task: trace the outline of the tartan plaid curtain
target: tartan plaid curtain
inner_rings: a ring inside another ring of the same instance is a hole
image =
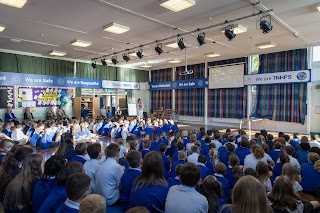
[[[204,111],[204,89],[182,89],[178,90],[175,90],[175,96],[176,94],[175,101],[176,99],[175,105],[175,109],[178,110],[178,111],[180,115],[193,116],[204,116],[203,109]]]
[[[160,107],[164,107],[164,109],[171,109],[172,107],[172,90],[159,90],[155,91],[151,91],[151,111],[160,109]],[[172,81],[172,68],[169,68],[165,69],[155,70],[151,71],[151,81],[154,82],[159,82]]]
[[[179,89],[175,90],[175,109],[178,110],[178,111],[180,115],[193,116],[204,116],[204,89]],[[184,71],[185,70],[185,66],[177,67],[176,70],[175,75],[176,79],[174,80],[183,80],[203,78],[205,77],[205,65],[206,64],[202,63],[201,64],[189,65],[187,67],[188,70],[193,70],[193,74],[187,75],[180,75],[180,71]]]
[[[208,89],[208,117],[223,118],[236,118],[241,119],[247,117],[247,92],[246,87],[242,88],[218,89]],[[224,65],[226,64],[245,63],[245,73],[247,73],[247,57],[241,57],[243,58],[238,58],[219,61],[209,62],[209,67],[214,66]]]
[[[264,85],[257,85],[257,92],[256,105],[252,116],[271,119],[270,120],[290,122],[299,123],[304,124],[305,118],[307,111],[307,106],[306,102],[307,96],[307,83],[297,83],[293,84],[286,84]],[[260,63],[259,68],[259,73],[268,73],[290,71],[300,70],[308,68],[307,55],[307,49],[297,49],[293,50],[280,52],[260,55],[259,60]]]

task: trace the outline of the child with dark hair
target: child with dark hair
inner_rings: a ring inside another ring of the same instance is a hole
[[[169,177],[168,176],[168,174],[170,170],[170,162],[169,158],[165,155],[165,153],[167,149],[167,145],[165,143],[161,143],[159,146],[159,150],[161,155],[162,155],[162,159],[164,171],[165,178]]]
[[[227,143],[226,146],[226,151],[221,152],[220,155],[220,159],[222,163],[223,163],[227,166],[229,165],[228,163],[229,157],[230,155],[235,153],[235,146],[231,143]]]
[[[155,151],[159,152],[159,147],[160,143],[159,140],[159,136],[157,134],[153,134],[152,138],[152,142],[150,147],[150,151]]]
[[[77,155],[73,157],[70,161],[71,162],[79,162],[83,164],[87,161],[85,157],[87,153],[87,147],[88,147],[87,143],[78,143],[75,148],[76,153]]]
[[[198,158],[198,165],[200,169],[200,177],[202,181],[209,175],[212,175],[209,169],[207,168],[205,164],[206,164],[207,160],[206,161],[206,156],[202,154],[200,154]]]
[[[211,143],[215,144],[215,148],[218,150],[222,145],[223,144],[219,141],[221,137],[220,133],[214,133],[213,139],[212,139]]]
[[[270,178],[269,168],[267,164],[262,161],[259,161],[256,166],[256,171],[258,175],[258,180],[264,185],[266,192],[267,192],[271,191],[272,187],[271,181]]]
[[[74,149],[73,144],[73,135],[70,133],[63,133],[61,137],[61,142],[56,154],[64,157],[69,161],[75,156],[77,155]]]
[[[77,173],[70,175],[67,180],[66,185],[67,198],[65,202],[61,204],[59,208],[57,209],[56,213],[78,213],[79,211],[81,201],[88,195],[90,194],[89,192],[90,182],[90,178],[88,175],[81,173]]]
[[[173,154],[172,159],[172,163],[173,163],[178,160],[178,155],[180,151],[184,150],[184,144],[182,139],[178,139],[177,142],[177,149],[178,151]]]
[[[224,176],[229,182],[230,189],[233,189],[235,184],[242,175],[242,172],[240,167],[239,166],[240,161],[237,155],[232,154],[232,155],[229,156],[229,166],[227,167],[226,174]]]
[[[242,138],[241,143],[240,143],[238,148],[235,151],[235,153],[238,157],[240,161],[239,165],[244,165],[244,160],[247,155],[251,154],[251,152],[249,146],[249,142],[247,138]]]
[[[175,185],[180,185],[181,183],[180,179],[179,178],[183,164],[180,164],[176,166],[175,169],[175,173],[173,173],[177,176],[172,177],[172,176],[167,179],[169,187],[171,187]]]
[[[244,176],[251,176],[256,178],[257,179],[258,179],[258,175],[255,169],[251,168],[246,168],[244,171]]]
[[[221,184],[222,185],[223,197],[224,201],[227,203],[230,196],[230,187],[228,179],[227,180],[224,176],[226,173],[227,168],[226,167],[224,164],[219,162],[219,163],[216,164],[214,169],[215,171],[214,175]]]
[[[198,141],[199,140],[202,138],[201,132],[204,132],[205,135],[205,127],[200,127],[199,131],[196,135]]]
[[[55,155],[49,158],[45,163],[44,168],[44,173],[40,179],[39,179],[35,185],[32,196],[32,206],[33,212],[38,212],[38,211],[45,200],[50,193],[56,185],[57,179],[57,177],[60,171],[65,164],[66,162],[64,157],[56,155]]]
[[[298,144],[299,146],[301,142],[300,141],[300,134],[298,133],[293,133],[293,140],[290,141],[290,143],[297,151]]]
[[[0,166],[1,166],[3,159],[6,155],[11,149],[14,145],[14,142],[10,140],[6,139],[2,141],[1,140],[0,147]]]
[[[290,161],[290,159],[288,155],[284,153],[279,156],[279,161],[277,161],[273,169],[273,177],[272,175],[271,180],[273,183],[275,179],[282,174],[282,170],[283,166],[285,163],[289,163]]]
[[[141,150],[140,151],[142,155],[142,160],[146,154],[150,152],[151,141],[148,139],[145,140],[144,139],[142,143],[141,141],[143,149]]]
[[[272,150],[274,149],[274,144],[273,139],[274,139],[273,135],[269,134],[268,134],[266,138],[267,140],[266,139],[266,143],[271,151]]]
[[[208,159],[209,155],[209,145],[211,142],[211,138],[210,137],[206,137],[205,140],[205,142],[203,146],[202,145],[202,149],[204,153],[204,154]]]
[[[181,185],[172,186],[169,191],[167,197],[165,205],[165,212],[170,213],[175,213],[196,212],[208,212],[208,202],[206,198],[198,192],[197,192],[195,188],[200,179],[200,168],[192,163],[186,163],[184,166],[183,164],[180,174]]]
[[[141,173],[142,157],[141,153],[137,151],[131,151],[126,155],[126,159],[130,167],[125,171],[120,180],[120,200],[123,211],[126,211],[129,207],[130,195],[133,182]]]
[[[2,133],[4,133],[6,136],[11,137],[12,132],[11,129],[11,123],[9,122],[4,125],[4,130],[3,128]]]
[[[177,176],[175,172],[176,170],[175,168],[179,165],[185,164],[187,158],[187,154],[186,151],[183,150],[179,152],[178,156],[178,160],[173,162],[171,169],[170,175],[168,176],[172,177],[176,177]],[[183,143],[182,144],[183,146]]]
[[[281,154],[283,154],[282,145],[278,142],[277,141],[274,145],[275,150],[274,148],[274,150],[270,150],[269,153],[270,156],[274,162],[277,162],[278,159]]]
[[[310,147],[309,143],[303,142],[300,144],[301,150],[297,150],[294,156],[298,161],[301,166],[304,163],[308,163],[308,155]]]
[[[87,160],[84,164],[84,169],[86,174],[91,178],[90,189],[90,193],[94,193],[95,178],[95,174],[97,170],[100,166],[99,160],[101,159],[102,154],[101,149],[101,145],[98,143],[90,143],[87,148],[87,152],[90,158],[90,160]]]

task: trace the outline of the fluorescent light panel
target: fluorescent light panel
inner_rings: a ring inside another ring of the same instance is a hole
[[[56,51],[54,51],[54,50],[50,52],[50,55],[57,56],[65,56],[66,54],[66,52]]]
[[[212,58],[212,57],[216,57],[221,56],[221,54],[217,52],[211,52],[213,53],[209,53],[205,54],[206,56]]]
[[[276,47],[276,44],[272,42],[266,42],[264,43],[260,43],[255,45],[260,49],[264,49]]]
[[[4,25],[0,25],[0,32],[3,32],[4,31],[6,27]]]
[[[174,12],[178,12],[190,7],[194,6],[197,3],[193,0],[169,0],[162,3],[159,5],[166,8]]]
[[[116,23],[114,23],[114,22],[104,27],[104,31],[105,31],[117,34],[121,34],[126,32],[130,30],[130,27],[129,27]]]
[[[235,24],[233,28],[234,30],[234,34],[238,34],[242,33],[247,32],[247,28],[241,25],[237,24]],[[224,33],[225,31],[225,29],[222,29],[221,32]]]
[[[316,7],[320,13],[320,3],[319,3],[315,5],[317,6]]]
[[[153,66],[146,64],[141,66],[143,68],[151,68]]]
[[[71,45],[81,47],[87,47],[93,44],[90,42],[79,40],[78,39],[73,41],[72,40]]]
[[[167,61],[170,63],[174,63],[175,64],[176,63],[180,63],[182,61],[180,60],[175,59],[173,60]]]
[[[165,43],[165,46],[172,48],[179,48],[178,44],[176,43],[178,42],[172,41],[174,42],[169,42]]]
[[[137,57],[136,52],[132,51],[134,52],[129,52],[128,55],[133,57]]]
[[[109,59],[104,60],[107,62],[105,63],[111,64],[113,62],[111,61],[113,60]]]
[[[0,4],[3,4],[9,6],[18,8],[22,8],[25,4],[27,1],[28,0],[0,0]]]

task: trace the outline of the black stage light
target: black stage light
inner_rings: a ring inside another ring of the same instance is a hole
[[[123,60],[127,62],[131,61],[130,60],[130,58],[128,54],[126,53],[124,53],[123,56]]]
[[[158,43],[156,47],[155,46],[155,50],[158,54],[159,55],[163,52],[162,47],[162,43]]]
[[[225,30],[225,35],[228,39],[229,41],[233,40],[236,36],[236,34],[234,34],[234,32],[233,27],[227,27]]]
[[[179,37],[181,38],[178,38],[178,42],[177,42],[180,49],[181,50],[185,49],[186,47],[183,40],[184,40],[183,37]]]
[[[197,37],[197,42],[198,40],[199,46],[200,46],[204,44],[205,44],[205,34],[206,33],[202,32],[200,33],[199,33]]]
[[[136,54],[139,59],[141,59],[144,55],[143,50],[141,49],[139,50],[138,50]]]
[[[107,66],[106,59],[102,59],[101,62],[103,66]]]
[[[260,23],[260,28],[264,34],[268,33],[272,31],[273,27],[271,24],[271,19],[270,17],[270,22],[269,22],[266,20],[262,20]]]
[[[113,56],[111,60],[114,65],[116,65],[118,62],[116,56],[114,56],[114,58]]]
[[[91,67],[92,65],[93,70],[94,69],[97,67],[96,62],[92,62]]]

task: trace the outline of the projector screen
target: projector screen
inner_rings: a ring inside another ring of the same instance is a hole
[[[137,116],[137,111],[136,104],[134,103],[132,104],[128,104],[128,115],[131,116]]]
[[[209,89],[231,88],[237,88],[244,87],[244,64],[240,64],[240,65],[217,67],[209,68]]]

